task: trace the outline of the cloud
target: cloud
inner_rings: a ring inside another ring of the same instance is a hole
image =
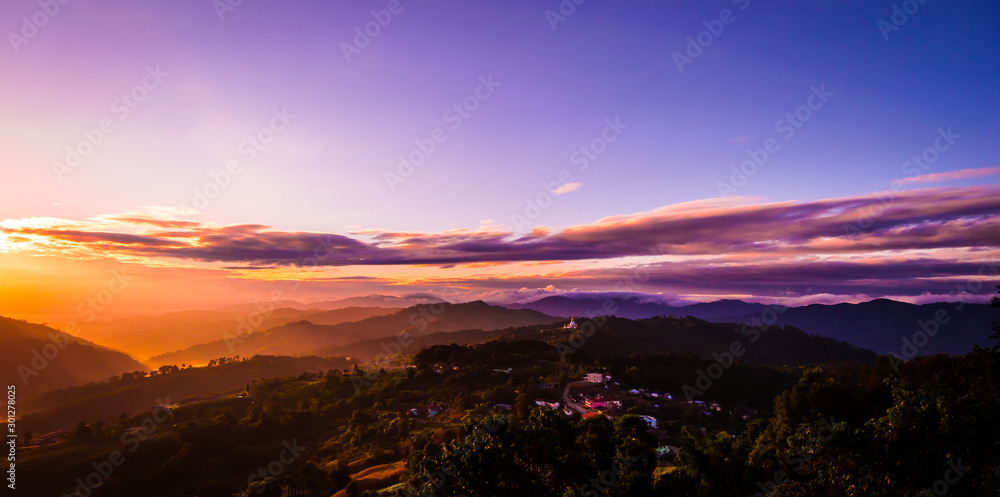
[[[912,252],[950,251],[945,262],[975,259],[977,252],[1000,250],[1000,189],[994,186],[937,188],[800,202],[765,202],[744,198],[713,199],[666,206],[652,211],[611,217],[553,232],[543,228],[520,236],[499,227],[451,230],[439,233],[362,230],[349,234],[285,231],[258,224],[219,225],[130,216],[109,216],[81,221],[57,220],[11,220],[0,222],[0,232],[9,237],[2,250],[60,256],[146,258],[150,260],[211,263],[226,266],[338,267],[343,266],[462,266],[472,268],[511,262],[529,263],[603,260],[605,266],[624,263],[619,259],[640,256],[683,258],[726,258],[742,267],[719,268],[703,264],[686,273],[677,266],[660,266],[656,275],[667,274],[675,281],[718,278],[729,283],[765,278],[773,284],[784,281],[798,286],[805,280],[831,284],[867,275],[887,279],[886,272],[910,268],[907,279],[927,277],[927,266],[834,266],[835,259],[867,257],[877,261],[892,258],[913,259]],[[784,266],[781,261],[823,256],[828,261],[825,265]],[[831,272],[812,272],[821,267],[835,269]],[[787,281],[775,279],[787,272]],[[765,261],[759,268],[750,263]]]
[[[559,194],[563,194],[571,192],[577,189],[583,185],[575,182],[573,183],[569,183],[565,184],[554,190],[554,193]]]
[[[990,168],[974,168],[940,173],[936,173],[905,178],[897,180],[900,184],[934,183],[938,183],[1000,174],[1000,167],[992,167]]]
[[[621,288],[643,293],[662,292],[669,296],[655,298],[678,306],[681,295],[690,300],[715,300],[719,298],[738,298],[746,300],[769,299],[773,301],[803,303],[844,301],[845,296],[853,296],[849,301],[866,301],[880,296],[913,297],[928,294],[954,296],[958,293],[988,295],[995,290],[994,283],[1000,275],[1000,260],[995,253],[993,259],[979,262],[960,262],[927,257],[910,259],[890,258],[869,262],[847,261],[829,261],[818,257],[804,258],[792,261],[765,260],[751,264],[741,264],[729,258],[702,259],[679,262],[660,262],[629,268],[619,267],[596,269],[583,269],[525,276],[484,276],[424,279],[418,283],[423,286],[458,287],[489,292],[496,301],[527,301],[517,295],[546,296],[536,290],[555,283],[564,288],[572,288],[601,295],[609,289]]]

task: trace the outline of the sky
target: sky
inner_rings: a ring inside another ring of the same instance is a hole
[[[962,299],[985,302],[997,282],[1000,229],[1000,30],[995,28],[1000,6],[992,2],[849,1],[814,3],[744,0],[699,2],[410,0],[320,1],[202,0],[131,2],[104,0],[13,0],[0,3],[0,68],[0,314],[62,320],[218,306],[280,297],[308,302],[375,293],[397,295],[426,292],[452,300],[524,301],[564,292],[632,291],[692,302],[725,298],[792,303],[859,301],[883,297],[915,302]]]

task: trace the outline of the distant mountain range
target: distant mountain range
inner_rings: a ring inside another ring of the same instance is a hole
[[[329,325],[361,320],[373,316],[389,314],[414,305],[445,302],[432,296],[417,294],[403,297],[379,295],[360,296],[337,300],[303,303],[291,300],[267,301],[230,306],[213,310],[190,310],[150,316],[138,316],[107,321],[96,321],[82,324],[78,333],[83,338],[127,352],[142,360],[168,351],[179,350],[212,341],[227,334],[233,335],[263,331],[292,322],[306,320],[314,324]]]
[[[0,363],[5,385],[15,385],[20,398],[25,400],[53,389],[80,385],[109,378],[127,371],[147,371],[147,367],[125,354],[61,332],[47,326],[8,318],[0,317]]]
[[[724,323],[756,323],[773,325],[755,348],[759,354],[747,361],[809,363],[843,359],[868,361],[867,352],[903,354],[966,353],[976,344],[989,347],[990,322],[1000,321],[1000,310],[984,304],[941,303],[917,305],[882,299],[856,304],[817,305],[783,308],[734,300],[674,306],[649,296],[626,294],[572,294],[548,297],[530,303],[499,306],[482,302],[417,304],[406,308],[337,306],[361,303],[400,305],[423,296],[402,298],[371,296],[319,303],[336,309],[283,307],[256,313],[234,308],[215,311],[189,311],[91,324],[74,337],[60,335],[51,327],[0,317],[0,361],[11,384],[23,384],[22,374],[28,379],[28,389],[39,394],[52,389],[103,380],[126,371],[147,370],[147,366],[124,353],[103,346],[113,346],[135,354],[157,354],[145,362],[154,368],[166,364],[202,364],[219,357],[265,355],[308,356],[346,356],[369,359],[385,351],[386,338],[408,331],[407,353],[432,345],[522,339],[560,342],[569,332],[560,328],[569,317],[616,316],[580,349],[592,353],[630,353],[648,351],[684,351],[703,354],[724,350],[727,343],[740,338],[739,327]],[[667,316],[692,317],[697,319],[658,319]],[[829,347],[832,355],[824,355],[823,348]],[[66,343],[53,343],[53,335]],[[175,352],[161,353],[176,345]],[[924,341],[924,333],[934,334]]]
[[[777,317],[777,324],[789,324],[819,335],[843,340],[880,353],[894,353],[898,355],[908,356],[906,341],[920,345],[923,328],[935,333],[924,345],[916,348],[918,354],[925,355],[938,353],[963,354],[970,351],[974,345],[990,346],[990,323],[1000,318],[1000,310],[985,304],[938,303],[918,305],[883,299],[856,304],[812,305],[788,309]],[[738,321],[745,321],[750,316],[744,316]]]
[[[648,296],[624,294],[618,296],[577,294],[546,297],[529,303],[506,305],[510,308],[534,310],[548,314],[563,316],[592,316],[606,314],[633,319],[672,315],[691,316],[708,321],[723,323],[748,323],[766,316],[774,321],[768,324],[791,325],[806,332],[845,341],[879,353],[904,354],[904,338],[911,341],[923,322],[930,330],[939,316],[942,322],[936,323],[940,331],[917,350],[919,354],[949,353],[960,354],[968,352],[975,345],[987,345],[991,322],[1000,319],[1000,310],[983,304],[940,303],[917,305],[884,299],[855,304],[844,303],[833,305],[816,304],[800,307],[784,308],[783,312],[774,312],[774,306],[733,300],[726,300],[682,306],[672,306]]]
[[[401,349],[406,355],[434,345],[470,345],[495,340],[530,340],[550,343],[565,356],[580,353],[591,355],[614,354],[639,354],[665,352],[687,352],[711,359],[715,353],[721,357],[729,353],[734,342],[739,342],[742,349],[739,360],[748,364],[807,365],[849,362],[869,364],[874,362],[877,356],[874,352],[829,338],[813,336],[793,327],[766,327],[758,333],[742,333],[740,325],[713,323],[690,317],[657,317],[638,320],[612,317],[603,321],[595,320],[594,328],[577,328],[581,333],[575,334],[576,330],[565,328],[566,320],[552,325],[530,326],[489,331],[475,330],[429,333],[415,337]],[[384,339],[369,339],[338,346],[332,346],[317,352],[321,356],[348,355],[368,361],[385,356],[387,343]],[[577,321],[582,327],[587,320],[582,319]],[[392,349],[398,342],[388,344]]]
[[[182,349],[215,340],[227,334],[232,336],[266,330],[292,322],[306,320],[316,324],[329,325],[361,320],[369,317],[399,312],[396,308],[376,307],[345,307],[332,310],[322,310],[318,308],[300,309],[285,307],[272,308],[270,304],[258,304],[213,311],[183,311],[154,316],[140,316],[103,322],[88,323],[81,326],[80,335],[90,340],[130,353],[143,360],[166,351]]]
[[[701,303],[682,306],[674,306],[650,296],[617,292],[597,295],[582,293],[546,297],[532,302],[519,304],[505,304],[507,308],[524,309],[531,309],[549,314],[568,317],[573,316],[587,317],[607,314],[630,319],[641,319],[659,316],[678,315],[688,315],[711,321],[730,319],[763,311],[770,307],[765,304],[749,303],[737,300],[722,300],[709,303]]]
[[[387,337],[405,331],[417,334],[475,329],[488,330],[553,323],[562,319],[531,310],[513,310],[476,301],[462,304],[422,304],[387,314],[369,317],[358,321],[335,324],[318,324],[307,317],[262,331],[240,336],[234,333],[226,338],[204,343],[173,352],[151,357],[148,362],[153,365],[192,363],[199,364],[221,357],[264,355],[306,355],[335,346],[367,339]],[[318,315],[320,319],[327,317],[326,312]]]
[[[397,296],[372,294],[365,296],[358,296],[335,300],[306,303],[290,300],[283,300],[262,304],[267,307],[280,308],[288,308],[302,310],[332,310],[355,307],[406,308],[416,305],[437,303],[446,301],[428,294],[418,294],[403,296]],[[221,311],[247,313],[260,309],[261,303],[254,304],[243,304],[222,308]]]

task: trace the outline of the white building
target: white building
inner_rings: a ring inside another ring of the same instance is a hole
[[[587,373],[585,380],[592,383],[603,383],[605,380],[603,373]]]

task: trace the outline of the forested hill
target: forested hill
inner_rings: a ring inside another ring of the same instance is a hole
[[[351,368],[354,363],[343,358],[287,357],[258,356],[253,358],[224,360],[219,364],[214,360],[212,366],[181,368],[165,366],[150,376],[144,372],[126,373],[112,380],[52,391],[34,399],[24,399],[21,403],[25,412],[44,410],[44,414],[26,416],[21,424],[37,433],[67,427],[81,420],[112,419],[124,411],[134,414],[163,403],[174,404],[199,398],[216,396],[225,393],[236,393],[244,389],[247,383],[257,379],[299,375],[305,372],[323,372]]]
[[[712,323],[694,318],[660,317],[637,320],[612,317],[599,317],[594,319],[576,320],[577,329],[564,328],[565,321],[554,324],[502,329],[493,331],[469,330],[447,333],[431,333],[395,338],[370,339],[321,349],[318,355],[343,355],[368,360],[386,357],[388,351],[411,352],[434,345],[481,343],[488,340],[529,340],[544,341],[557,348],[563,356],[579,352],[592,355],[667,352],[689,352],[706,358],[737,352],[739,361],[750,364],[801,365],[847,362],[870,364],[877,358],[876,353],[834,339],[811,335],[791,326],[753,328],[735,324]]]
[[[84,384],[93,381],[104,380],[126,371],[149,370],[146,366],[122,352],[103,347],[75,336],[59,331],[48,326],[0,316],[0,363],[3,367],[2,373],[4,385],[17,385],[22,399],[39,395],[52,389]]]

